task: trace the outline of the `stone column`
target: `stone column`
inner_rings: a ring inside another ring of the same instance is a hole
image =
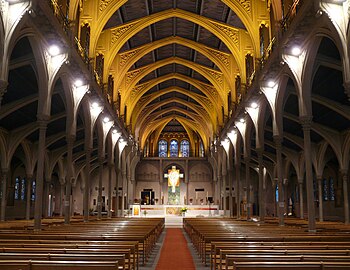
[[[5,221],[6,212],[7,200],[7,183],[8,173],[8,169],[3,168],[2,171],[2,190],[1,207],[1,212],[0,221]]]
[[[307,202],[308,212],[308,230],[312,232],[316,230],[315,214],[314,199],[313,177],[312,170],[311,144],[310,132],[311,128],[311,117],[301,117],[300,120],[302,127],[304,135],[304,157],[305,161],[306,179]]]
[[[36,185],[35,200],[34,223],[34,230],[41,230],[41,223],[43,207],[43,197],[44,175],[45,152],[46,148],[46,133],[48,117],[44,116],[38,116],[39,133],[38,154],[37,168]]]
[[[1,107],[2,100],[4,95],[7,91],[8,82],[0,79],[0,109]]]
[[[235,166],[236,184],[236,200],[237,206],[236,204],[237,210],[237,219],[241,218],[241,214],[240,201],[241,203],[240,196],[240,164],[236,159]]]
[[[227,193],[226,189],[227,183],[226,185],[227,181],[227,173],[226,170],[222,176],[222,182],[223,198],[223,202],[224,216],[228,215],[227,214],[227,206],[226,199]]]
[[[318,192],[319,208],[319,221],[322,222],[323,222],[323,198],[322,194],[323,194],[322,176],[318,176],[320,177],[317,177],[318,188]]]
[[[232,174],[232,170],[230,167],[228,170],[228,174],[229,190],[229,212],[230,212],[229,216],[232,217],[233,217],[233,204],[232,183],[233,179]]]
[[[246,194],[247,201],[247,220],[249,220],[251,219],[251,215],[252,207],[250,195],[251,195],[250,184],[251,186],[250,175],[250,157],[246,157],[244,159],[245,165],[246,189],[247,193]]]
[[[345,93],[348,97],[349,102],[350,100],[350,82],[346,82],[342,85],[344,86]]]
[[[219,198],[219,207],[222,211],[223,209],[222,198],[223,194],[222,187],[222,178],[221,174],[218,174],[217,179],[218,187],[219,191],[218,189],[220,195]],[[195,198],[195,204],[197,204],[197,200]]]
[[[283,181],[283,170],[282,165],[283,167],[282,158],[282,140],[281,136],[274,136],[274,138],[276,149],[276,159],[277,173],[278,183],[277,181],[278,189],[278,197],[277,212],[279,219],[279,225],[282,226],[284,225],[284,202]]]
[[[45,218],[49,217],[49,202],[50,188],[51,178],[49,179],[45,179],[44,184],[44,188],[43,205],[43,215]]]
[[[26,220],[28,220],[30,219],[31,207],[31,191],[32,186],[31,184],[33,175],[29,174],[27,174],[26,181],[26,187],[27,191],[26,196]]]
[[[304,210],[303,193],[303,179],[298,179],[299,195],[299,199],[300,215],[300,219],[304,219]]]
[[[120,215],[119,208],[120,207],[119,200],[119,170],[116,164],[115,165],[115,174],[116,178],[115,176],[116,190],[116,207],[115,212],[117,217],[121,216]]]
[[[60,181],[60,216],[63,216],[64,208],[64,201],[65,197],[64,194],[65,188],[65,184],[64,180],[62,181]]]
[[[84,218],[84,222],[88,222],[89,221],[89,217],[90,199],[90,172],[91,168],[90,164],[91,160],[91,155],[92,149],[89,147],[87,147],[85,151],[86,158],[85,173],[85,187],[83,195],[83,206]]]
[[[122,171],[122,216],[124,216],[125,204],[125,189],[126,173],[125,171]]]
[[[349,223],[349,205],[348,188],[348,182],[347,184],[348,178],[348,174],[347,170],[341,170],[340,173],[342,177],[343,183],[343,188],[344,206],[344,212],[345,224],[348,225]]]
[[[72,163],[73,162],[72,157],[72,153],[74,141],[75,140],[74,136],[69,136],[68,134],[67,139],[67,157],[66,161],[67,161],[66,167],[67,165],[66,185],[65,199],[64,206],[65,224],[70,224],[71,210],[71,202],[72,184],[71,180],[73,176]]]
[[[283,180],[283,184],[284,200],[284,214],[285,212],[287,216],[288,214],[289,208],[288,191],[288,180],[289,179],[285,178]]]
[[[108,166],[108,211],[107,215],[109,219],[110,218],[112,217],[112,179],[113,167],[114,167],[112,163],[109,163]]]
[[[257,149],[258,159],[258,166],[259,172],[258,170],[259,176],[259,190],[258,194],[259,198],[259,215],[260,221],[264,221],[265,215],[265,198],[264,185],[263,180],[264,182],[263,176],[264,178],[263,165],[263,150],[261,149]]]
[[[102,219],[102,192],[103,174],[103,167],[104,159],[103,157],[99,157],[99,177],[98,190],[97,207],[97,211],[98,213],[97,218],[98,220]]]

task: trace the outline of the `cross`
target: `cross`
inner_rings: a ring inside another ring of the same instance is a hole
[[[172,188],[172,193],[175,193],[175,187],[180,185],[179,178],[183,178],[183,174],[180,173],[180,170],[176,169],[176,166],[172,166],[172,167],[173,168],[168,170],[168,174],[164,174],[164,177],[167,178],[168,178],[168,186],[171,186]]]

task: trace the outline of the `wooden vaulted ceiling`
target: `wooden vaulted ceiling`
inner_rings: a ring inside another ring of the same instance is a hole
[[[89,20],[92,8],[84,4],[84,10],[80,20],[91,24],[91,38],[90,55],[102,54],[104,58],[104,82],[111,74],[114,79],[114,102],[120,96],[120,113],[129,129],[143,147],[149,135],[153,133],[160,134],[161,130],[186,131],[190,137],[193,132],[200,136],[205,146],[209,144],[211,139],[217,135],[229,114],[228,94],[234,103],[236,99],[235,86],[235,78],[238,74],[245,83],[245,73],[244,60],[247,53],[254,55],[257,48],[257,36],[259,24],[247,26],[248,19],[253,20],[251,1],[191,0],[127,0],[114,4],[115,11],[110,12],[111,4],[101,0],[98,8],[105,18],[100,18],[98,26]],[[255,28],[254,34],[250,29]]]

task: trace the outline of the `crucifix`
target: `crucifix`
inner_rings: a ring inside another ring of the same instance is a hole
[[[168,174],[164,174],[164,177],[167,178],[168,178],[168,184],[169,188],[171,185],[172,189],[172,193],[175,193],[175,187],[180,185],[180,178],[183,178],[183,174],[180,173],[180,170],[176,169],[176,166],[172,166],[172,167],[173,168],[168,170]]]

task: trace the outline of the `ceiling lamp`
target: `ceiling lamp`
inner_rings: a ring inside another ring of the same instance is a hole
[[[60,54],[60,48],[56,45],[52,45],[50,46],[48,51],[51,56],[56,56]]]
[[[301,53],[301,51],[300,47],[296,46],[294,46],[291,51],[292,55],[297,56],[299,56]]]
[[[251,108],[256,109],[258,106],[259,105],[255,102],[252,102],[251,104]]]
[[[93,102],[91,106],[93,109],[94,107],[94,109],[99,107],[99,104],[97,102]]]
[[[245,121],[244,118],[241,118],[239,121],[242,123],[246,122]]]
[[[74,86],[77,87],[77,88],[82,86],[83,85],[83,81],[81,79],[77,79],[74,83]]]
[[[103,119],[104,124],[105,123],[108,123],[110,120],[111,119],[107,116],[106,115]]]
[[[270,80],[269,82],[268,80],[267,86],[271,88],[275,86],[276,83],[272,80]]]

